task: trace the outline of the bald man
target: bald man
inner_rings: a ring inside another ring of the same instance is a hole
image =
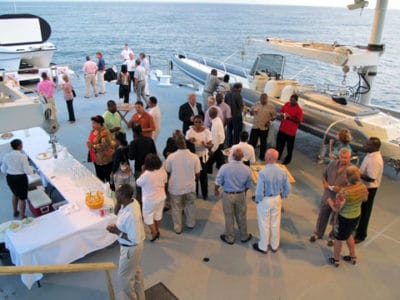
[[[290,189],[290,185],[286,171],[282,169],[276,164],[280,153],[274,149],[267,150],[265,155],[266,165],[259,173],[255,196],[255,201],[257,204],[257,215],[260,238],[259,242],[254,244],[253,245],[254,250],[266,254],[268,250],[268,245],[270,245],[273,252],[277,251],[279,247],[280,237],[280,225],[281,217],[282,197],[284,200],[288,196]]]
[[[248,189],[252,187],[252,181],[250,168],[241,162],[243,157],[243,153],[241,149],[237,148],[233,153],[233,161],[220,167],[215,183],[215,196],[219,196],[219,188],[223,186],[223,194],[222,198],[223,204],[223,209],[225,220],[225,234],[220,235],[220,239],[224,242],[230,245],[234,244],[235,239],[234,230],[234,224],[235,218],[238,225],[240,233],[240,238],[242,243],[248,242],[253,236],[247,232],[247,215],[246,192]]]

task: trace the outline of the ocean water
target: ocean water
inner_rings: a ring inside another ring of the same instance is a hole
[[[249,68],[258,53],[273,52],[261,44],[248,45],[247,38],[279,37],[298,40],[309,40],[347,44],[364,45],[368,43],[374,10],[365,10],[360,17],[360,11],[349,11],[345,8],[325,8],[293,6],[241,5],[217,4],[177,4],[110,2],[106,3],[86,2],[71,3],[65,2],[16,2],[17,13],[30,13],[43,17],[52,26],[52,35],[50,39],[58,49],[53,59],[55,63],[68,64],[79,73],[87,55],[94,55],[96,51],[102,51],[108,65],[120,63],[119,54],[126,42],[132,47],[135,53],[144,52],[151,56],[152,68],[167,70],[169,56],[176,51],[199,54],[222,60],[230,57],[227,62]],[[398,59],[400,46],[400,10],[388,10],[383,37],[386,49],[381,60],[372,96],[372,103],[400,111],[400,60]],[[296,56],[287,55],[285,77],[290,78],[301,72],[299,76],[302,82],[319,85],[337,85],[343,80],[340,68]],[[14,13],[14,3],[0,2],[0,13]],[[349,76],[346,83],[353,86],[356,82],[355,77]],[[239,55],[243,49],[246,55]]]

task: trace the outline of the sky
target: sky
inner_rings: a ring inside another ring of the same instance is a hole
[[[295,5],[318,6],[327,6],[346,7],[347,4],[353,3],[353,0],[151,0],[151,2],[184,2],[207,3],[225,3],[248,4],[264,4],[287,5]],[[388,8],[400,9],[400,0],[388,0]],[[110,2],[127,1],[134,1],[138,2],[139,0],[69,0],[74,2],[85,1],[106,1]],[[50,0],[15,0],[17,2],[33,2],[48,1]],[[368,8],[375,8],[376,0],[370,0]],[[11,3],[13,0],[5,0]],[[56,0],[57,1],[68,1],[68,0]],[[140,0],[144,3],[146,0]]]

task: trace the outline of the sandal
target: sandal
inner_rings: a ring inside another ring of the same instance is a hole
[[[339,267],[339,260],[337,260],[333,257],[329,257],[328,260],[328,262],[336,267]]]
[[[321,238],[318,236],[319,235],[313,234],[309,239],[310,242],[313,243],[319,239]]]
[[[356,261],[357,257],[348,255],[347,256],[343,256],[343,260],[350,263],[354,265],[356,264]]]

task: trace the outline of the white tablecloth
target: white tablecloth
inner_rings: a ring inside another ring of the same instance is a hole
[[[116,215],[99,216],[98,210],[90,210],[85,203],[85,194],[89,191],[95,191],[103,188],[102,182],[69,154],[67,159],[62,159],[63,155],[60,153],[58,160],[53,158],[43,160],[38,159],[37,154],[47,151],[50,146],[48,134],[40,128],[31,128],[28,133],[24,130],[13,132],[14,137],[23,140],[24,150],[38,168],[43,179],[51,183],[62,195],[68,202],[73,203],[76,209],[75,211],[58,211],[36,218],[32,225],[25,226],[18,232],[7,231],[5,237],[6,246],[10,251],[12,261],[16,266],[47,264],[60,264],[69,263],[82,257],[89,253],[106,247],[116,240],[116,236],[109,233],[105,229],[107,225],[115,223]],[[22,281],[30,289],[34,282],[42,278],[42,274],[21,275]],[[106,197],[105,205],[113,205],[112,199]],[[6,149],[6,142],[0,141],[0,148]]]
[[[60,210],[35,219],[34,223],[28,226],[23,226],[21,230],[14,232],[7,230],[5,237],[5,245],[10,251],[12,262],[17,266],[51,264],[63,264],[72,262],[83,257],[89,253],[103,248],[111,244],[116,240],[115,236],[108,233],[105,229],[108,224],[115,223],[116,215],[108,215],[104,217],[99,217],[98,215],[87,210],[82,209],[64,216]],[[30,289],[34,282],[42,278],[43,274],[22,274],[21,278],[24,284]]]

